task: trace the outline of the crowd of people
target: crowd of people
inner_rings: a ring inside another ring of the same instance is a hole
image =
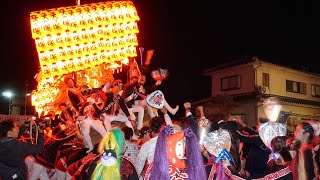
[[[183,103],[185,114],[184,120],[172,120],[170,115],[175,115],[180,106],[172,108],[163,96],[157,103],[162,104],[156,109],[147,99],[148,95],[157,90],[161,90],[162,81],[157,81],[151,86],[145,86],[146,75],[142,73],[131,76],[125,85],[121,79],[116,79],[108,82],[101,88],[86,94],[82,93],[72,78],[66,78],[68,102],[59,103],[60,112],[59,117],[60,122],[54,127],[48,127],[40,123],[36,123],[36,131],[30,134],[31,125],[33,121],[28,121],[19,127],[10,119],[0,122],[0,179],[42,180],[51,179],[63,180],[68,179],[76,180],[89,179],[106,180],[127,179],[135,180],[144,179],[156,180],[173,179],[209,180],[240,179],[282,179],[305,180],[320,179],[319,122],[311,120],[299,123],[293,135],[277,136],[273,137],[268,147],[259,134],[259,126],[266,123],[273,123],[264,118],[258,119],[255,127],[247,126],[244,120],[237,117],[235,122],[227,115],[223,120],[211,119],[206,118],[202,105],[194,108],[190,102]],[[101,137],[101,141],[94,143],[90,132],[93,128]],[[30,137],[36,135],[36,143],[25,137],[24,133],[29,133]],[[145,110],[150,117],[146,122]]]

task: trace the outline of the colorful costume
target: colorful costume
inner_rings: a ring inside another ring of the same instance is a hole
[[[94,180],[106,180],[111,179],[109,180],[118,179],[138,179],[137,173],[135,167],[131,164],[129,160],[122,157],[123,151],[124,138],[122,133],[119,128],[115,128],[108,132],[99,145],[98,152],[99,156],[94,160],[92,162],[89,167],[88,172],[89,177]]]
[[[206,179],[204,165],[197,139],[194,133],[190,128],[186,128],[183,132],[178,132],[174,133],[173,127],[169,125],[166,125],[161,132],[158,138],[155,153],[154,159],[149,179],[160,179],[164,180],[173,179],[183,179],[198,180],[202,180]],[[186,144],[183,143],[184,139],[186,139]]]

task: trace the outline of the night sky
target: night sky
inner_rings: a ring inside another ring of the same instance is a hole
[[[317,7],[316,1],[304,1],[300,0],[282,1],[199,1],[174,0],[134,0],[140,19],[138,23],[140,32],[138,35],[139,47],[143,47],[147,50],[155,50],[152,60],[152,68],[161,67],[169,70],[170,75],[162,87],[168,102],[173,105],[178,104],[182,107],[183,102],[195,100],[210,96],[210,79],[201,75],[201,71],[205,69],[241,56],[255,56],[275,63],[319,73],[320,69],[316,64],[320,59],[319,32],[320,12]],[[31,11],[55,8],[63,6],[76,6],[76,0],[9,0],[2,2],[1,15],[2,19],[1,32],[1,61],[0,92],[10,89],[18,96],[24,97],[25,91],[25,82],[28,81],[30,85],[30,90],[36,88],[36,82],[33,78],[40,68],[34,41],[31,36],[29,16]],[[6,98],[0,97],[0,114],[6,114],[8,110]],[[81,0],[81,4],[100,2],[95,0]]]

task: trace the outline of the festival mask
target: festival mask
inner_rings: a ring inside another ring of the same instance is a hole
[[[153,92],[147,96],[146,101],[148,104],[149,105],[154,108],[159,109],[163,108],[164,104],[164,93],[163,95],[162,91],[158,90]]]
[[[184,162],[185,150],[184,137],[184,133],[182,132],[178,132],[174,134],[173,134],[167,138],[168,156],[168,158],[169,164],[179,169],[185,169],[186,167],[185,160]]]
[[[103,153],[104,154],[102,154],[100,159],[103,166],[113,166],[117,161],[117,156],[115,151],[111,149],[106,150],[105,148]]]

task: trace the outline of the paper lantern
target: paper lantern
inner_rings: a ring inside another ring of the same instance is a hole
[[[38,82],[37,91],[32,92],[32,103],[36,108],[38,112],[46,112],[50,110],[49,104],[55,101],[61,92],[60,82],[63,82],[64,75],[69,76],[70,73],[79,72],[76,76],[83,76],[87,80],[80,83],[88,83],[92,87],[100,87],[105,79],[100,76],[98,72],[113,71],[119,68],[122,60],[137,56],[136,47],[138,45],[137,36],[138,31],[137,21],[139,21],[139,17],[132,1],[111,1],[109,2],[104,2],[52,9],[31,12],[30,17],[32,37],[34,39],[39,58],[40,70],[36,77]]]
[[[45,69],[44,65],[49,66],[54,64],[61,64],[63,60],[84,57],[88,55],[98,54],[103,50],[108,50],[117,51],[112,53],[112,61],[121,61],[122,59],[135,56],[136,52],[123,51],[122,49],[138,46],[136,34],[138,33],[137,22],[139,19],[136,9],[131,1],[112,1],[75,6],[31,12],[30,16],[32,36],[35,40],[40,62],[41,71]],[[55,71],[48,73],[41,73],[45,78],[51,76],[61,76],[65,70],[59,70],[60,67],[67,67],[61,65],[56,68],[48,68]],[[68,72],[76,72],[78,68],[74,69],[68,69]],[[92,66],[98,65],[94,60]],[[104,63],[100,59],[99,63]]]

